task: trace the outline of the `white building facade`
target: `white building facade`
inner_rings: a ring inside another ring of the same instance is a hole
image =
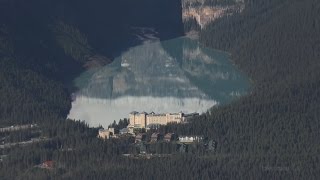
[[[129,123],[128,127],[131,128],[147,128],[151,125],[166,125],[169,123],[181,123],[183,122],[191,116],[188,114],[185,115],[184,113],[172,113],[160,114],[156,114],[153,112],[149,114],[145,112],[140,113],[138,112],[133,112],[129,114]],[[196,113],[193,113],[192,116],[197,116],[200,114]]]

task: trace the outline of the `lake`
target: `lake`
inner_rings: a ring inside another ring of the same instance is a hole
[[[74,85],[79,89],[74,94],[74,99],[68,119],[84,120],[91,126],[101,126],[106,127],[115,120],[128,118],[130,112],[135,111],[141,112],[170,113],[180,112],[189,113],[197,112],[199,113],[206,112],[210,107],[227,103],[246,93],[249,87],[249,79],[235,67],[230,60],[227,53],[203,47],[195,40],[184,37],[174,39],[161,42],[154,40],[145,41],[142,45],[133,47],[124,52],[110,64],[103,67],[88,70],[74,80]]]

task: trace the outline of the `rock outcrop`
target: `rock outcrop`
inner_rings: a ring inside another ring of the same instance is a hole
[[[196,22],[200,27],[200,28],[204,28],[207,24],[216,20],[222,17],[230,15],[237,12],[241,12],[244,8],[245,7],[244,2],[244,0],[224,1],[218,1],[214,3],[213,2],[215,1],[207,0],[182,0],[182,13],[183,22],[186,23],[186,22],[191,20],[195,20]]]

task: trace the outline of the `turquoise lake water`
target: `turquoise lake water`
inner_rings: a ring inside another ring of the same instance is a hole
[[[92,126],[96,126],[101,125],[106,127],[115,120],[127,118],[129,113],[133,111],[144,112],[167,113],[180,112],[189,113],[196,112],[201,113],[213,106],[228,103],[233,100],[246,93],[249,88],[249,79],[235,67],[229,59],[229,55],[224,52],[206,48],[200,46],[197,40],[193,40],[186,37],[183,37],[161,42],[154,40],[146,41],[141,45],[133,47],[124,52],[109,65],[99,68],[88,70],[74,80],[74,85],[79,89],[75,94],[75,98],[68,118],[79,120],[85,120]]]

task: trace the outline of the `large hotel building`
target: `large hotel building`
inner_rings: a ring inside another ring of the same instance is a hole
[[[149,114],[145,112],[140,113],[138,112],[131,112],[129,116],[129,123],[128,128],[150,128],[150,126],[155,125],[165,125],[169,123],[182,123],[187,121],[188,119],[199,115],[198,113],[187,114],[181,113],[174,113],[160,114],[156,114],[153,112]]]

